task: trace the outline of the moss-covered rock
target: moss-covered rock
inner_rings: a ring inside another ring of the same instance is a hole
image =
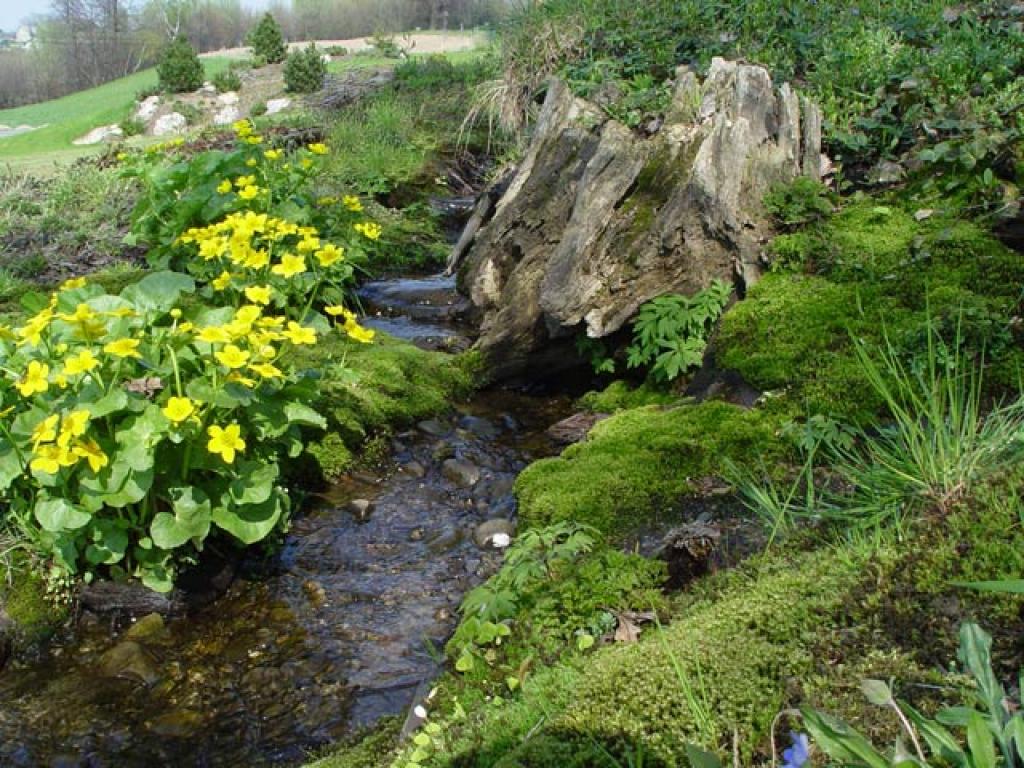
[[[617,380],[610,383],[604,390],[588,392],[579,399],[578,404],[581,408],[596,413],[610,413],[652,405],[669,405],[679,401],[679,395],[661,388],[644,383],[634,387],[631,383],[623,380]]]
[[[527,527],[568,520],[594,526],[605,533],[620,534],[645,523],[671,517],[672,502],[692,491],[697,480],[721,471],[724,458],[739,462],[777,461],[786,450],[776,435],[776,424],[771,415],[759,410],[747,410],[722,402],[711,401],[665,409],[654,406],[624,411],[596,424],[585,442],[567,448],[559,457],[534,462],[519,477],[516,484],[520,518]]]
[[[4,634],[4,617],[8,623],[7,629],[16,648],[24,648],[50,637],[68,617],[67,605],[59,603],[51,598],[44,578],[37,569],[15,561],[9,571],[4,566],[0,566],[0,635]]]
[[[320,344],[302,351],[299,365],[320,372],[318,409],[329,420],[328,434],[309,446],[308,450],[326,478],[336,477],[350,467],[354,456],[367,440],[378,434],[402,427],[448,408],[452,402],[468,395],[474,386],[478,364],[473,354],[456,356],[422,350],[412,345],[382,335],[371,345],[358,344],[335,332],[323,338]]]

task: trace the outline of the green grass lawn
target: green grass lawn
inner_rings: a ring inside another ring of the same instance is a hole
[[[138,92],[157,83],[156,69],[151,68],[91,89],[46,102],[0,111],[0,124],[12,126],[24,125],[47,126],[34,131],[0,139],[0,164],[9,165],[20,170],[39,170],[53,163],[59,163],[99,151],[103,145],[76,147],[71,142],[97,126],[119,122],[127,116]],[[226,68],[230,59],[210,57],[202,59],[208,76]]]

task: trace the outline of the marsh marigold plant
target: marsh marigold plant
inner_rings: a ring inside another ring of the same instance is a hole
[[[0,497],[10,519],[36,548],[67,573],[81,577],[101,571],[138,577],[155,590],[169,590],[177,567],[194,559],[215,531],[246,545],[263,540],[287,521],[290,500],[280,484],[280,460],[302,451],[302,428],[322,428],[323,420],[310,405],[314,391],[311,380],[290,362],[294,347],[317,344],[318,330],[292,319],[275,304],[278,292],[269,261],[261,267],[269,284],[234,290],[218,308],[181,309],[178,301],[196,288],[191,276],[157,271],[115,297],[82,280],[71,281],[50,296],[31,295],[24,301],[31,314],[19,327],[0,327]],[[316,248],[308,258],[316,263]]]

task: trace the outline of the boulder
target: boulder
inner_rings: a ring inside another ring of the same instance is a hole
[[[160,95],[154,95],[148,97],[140,102],[135,114],[135,119],[145,122],[149,122],[155,115],[159,107],[161,100]]]
[[[217,100],[217,104],[222,107],[227,106],[233,106],[239,104],[239,96],[237,92],[233,91],[229,91],[218,95]]]
[[[213,116],[213,123],[216,125],[230,125],[237,121],[241,118],[241,113],[238,107],[233,105],[227,105],[219,109]]]
[[[157,137],[183,133],[187,127],[187,119],[180,113],[176,112],[172,112],[158,118],[154,123],[152,127],[152,134]]]
[[[266,115],[273,115],[291,106],[291,99],[287,98],[279,98],[275,99],[271,99],[266,101]]]
[[[73,141],[73,145],[94,145],[108,140],[114,138],[119,138],[123,135],[123,131],[119,125],[115,124],[101,126],[93,129],[83,136]]]
[[[733,280],[741,287],[755,281],[765,265],[764,243],[772,236],[771,221],[761,202],[771,185],[803,175],[821,178],[821,112],[785,84],[775,88],[765,68],[715,58],[703,83],[685,66],[677,72],[672,103],[654,136],[641,135],[610,117],[596,105],[574,96],[564,82],[552,80],[527,153],[511,178],[504,177],[495,183],[506,188],[494,203],[494,193],[486,190],[481,199],[484,223],[474,219],[471,242],[460,242],[459,289],[468,296],[481,329],[477,347],[486,357],[496,378],[509,378],[542,366],[552,373],[579,359],[566,351],[581,330],[594,339],[608,336],[623,327],[645,301],[667,292],[694,294],[716,278]]]

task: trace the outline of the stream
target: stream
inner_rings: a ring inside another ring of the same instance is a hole
[[[225,593],[212,604],[187,616],[163,619],[154,613],[122,627],[86,614],[70,636],[51,643],[32,658],[12,660],[0,675],[0,766],[245,766],[299,765],[319,749],[384,716],[404,713],[422,684],[438,674],[443,644],[455,627],[461,596],[500,566],[501,553],[479,538],[481,523],[514,519],[513,479],[531,460],[557,451],[543,430],[570,412],[569,398],[539,397],[493,390],[478,393],[473,401],[394,436],[390,458],[380,470],[352,472],[307,506],[274,556],[247,558]],[[369,325],[423,346],[458,349],[466,344],[453,320],[458,311],[450,281],[443,278],[399,279],[366,284],[361,293]]]

